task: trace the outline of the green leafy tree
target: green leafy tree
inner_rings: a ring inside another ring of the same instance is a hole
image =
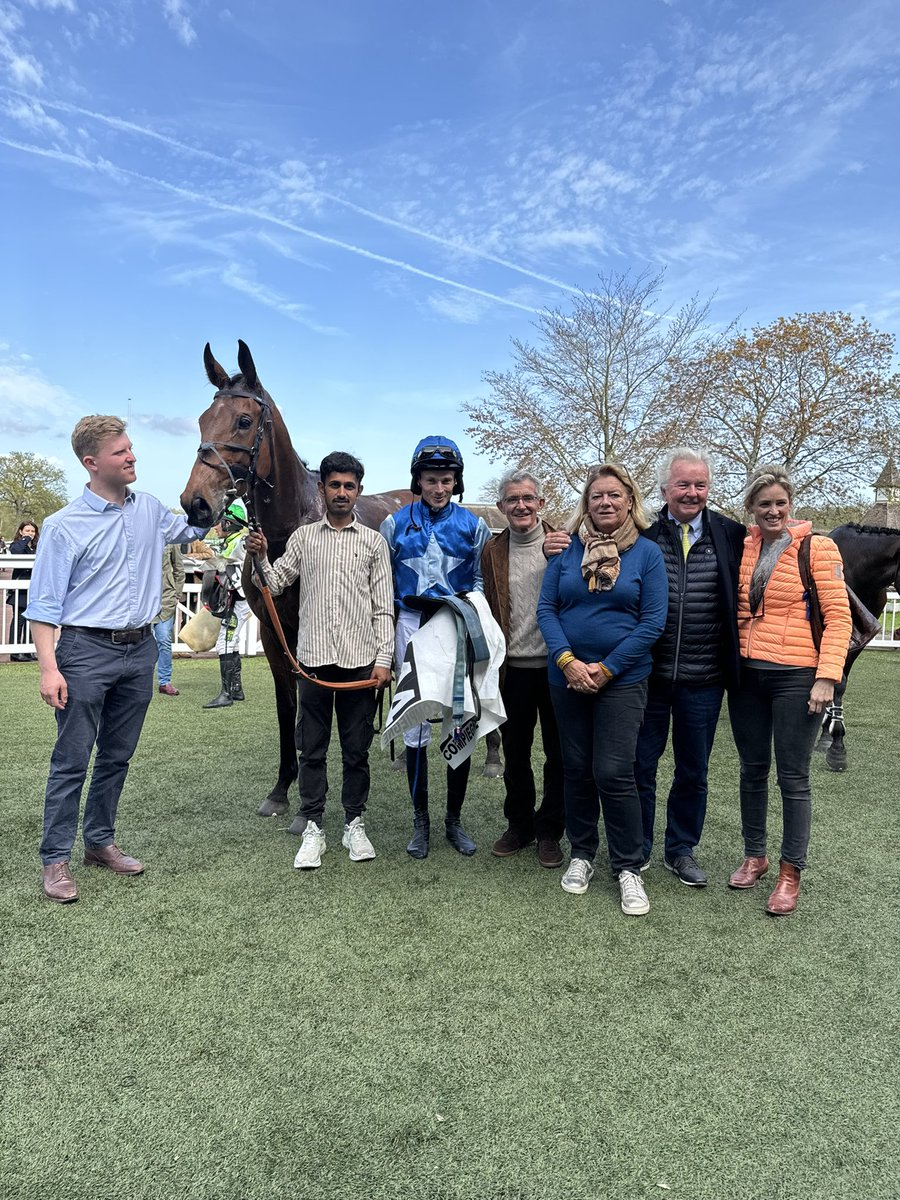
[[[64,471],[41,456],[26,452],[15,451],[0,456],[0,527],[8,539],[22,520],[31,519],[40,525],[47,516],[56,511],[68,502]]]

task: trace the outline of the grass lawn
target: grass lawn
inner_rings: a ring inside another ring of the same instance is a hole
[[[343,850],[337,788],[326,820],[329,848],[320,871],[295,872],[287,818],[264,820],[254,814],[275,775],[274,700],[264,661],[244,663],[247,702],[219,712],[200,709],[219,687],[215,661],[176,661],[177,700],[155,696],[120,807],[119,842],[148,865],[146,876],[130,881],[74,864],[82,899],[64,908],[40,900],[36,851],[54,719],[38,698],[36,666],[0,666],[2,848],[0,852],[0,1195],[15,1200],[54,1196],[72,1200],[261,1200],[265,1198],[491,1200],[675,1197],[685,1200],[898,1200],[898,830],[896,726],[900,655],[870,651],[856,667],[848,696],[850,772],[837,777],[815,756],[813,845],[796,915],[778,921],[763,914],[768,888],[732,893],[725,880],[741,858],[736,759],[726,722],[714,752],[710,810],[700,858],[712,881],[706,890],[687,889],[656,861],[645,879],[653,908],[646,918],[625,918],[602,860],[587,895],[568,896],[528,850],[511,860],[492,860],[488,847],[502,829],[502,782],[473,775],[464,817],[480,851],[464,860],[440,837],[423,863],[404,854],[410,826],[405,780],[376,748],[367,828],[379,854],[373,862],[352,865]],[[781,806],[774,804],[772,840],[776,859]]]

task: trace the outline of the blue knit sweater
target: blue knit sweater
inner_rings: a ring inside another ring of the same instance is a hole
[[[665,628],[668,603],[668,584],[663,558],[658,545],[643,537],[621,555],[619,576],[612,590],[590,592],[580,570],[584,547],[576,534],[566,550],[548,562],[537,610],[538,623],[548,648],[549,683],[561,687],[567,686],[564,675],[556,666],[556,658],[568,648],[584,663],[602,662],[614,676],[609,686],[639,682],[650,674],[652,667],[651,649]]]

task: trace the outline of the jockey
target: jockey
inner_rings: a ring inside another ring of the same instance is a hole
[[[237,593],[233,616],[223,620],[215,647],[219,660],[221,680],[220,694],[202,706],[206,709],[231,706],[234,701],[243,701],[245,697],[242,689],[240,652],[236,649],[229,650],[229,643],[235,647],[250,614],[250,610],[241,585],[241,571],[246,553],[245,544],[247,529],[247,515],[244,503],[239,499],[234,499],[226,509],[219,523],[218,530],[224,540],[219,554],[227,560],[229,580]]]
[[[395,643],[395,670],[399,673],[409,639],[421,623],[422,613],[409,605],[409,598],[434,598],[483,589],[480,559],[491,532],[484,521],[452,501],[453,495],[463,496],[463,458],[457,445],[447,437],[434,435],[423,438],[416,446],[411,463],[411,490],[417,499],[383,521],[380,529],[390,549],[397,616]],[[430,826],[428,806],[427,747],[431,739],[430,726],[426,723],[404,733],[408,782],[414,810],[414,834],[406,850],[414,858],[425,858],[429,852]],[[463,855],[475,854],[476,845],[461,826],[460,816],[470,767],[468,759],[453,770],[448,766],[445,827],[448,840]]]

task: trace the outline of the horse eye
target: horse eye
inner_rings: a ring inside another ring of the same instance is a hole
[[[249,416],[243,415],[238,420],[237,424],[239,429],[246,429],[250,428],[252,424],[252,420]]]

